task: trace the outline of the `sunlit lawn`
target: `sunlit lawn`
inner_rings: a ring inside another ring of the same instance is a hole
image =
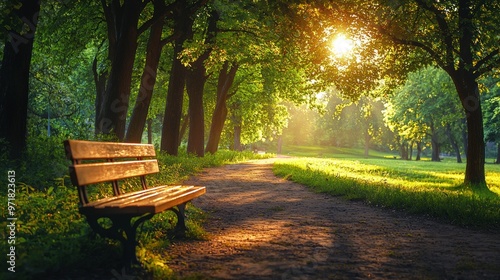
[[[362,150],[356,149],[323,148],[315,147],[287,147],[284,152],[289,155],[299,157],[276,162],[274,169],[276,174],[312,187],[318,191],[343,196],[349,199],[363,200],[372,204],[404,209],[417,213],[422,213],[449,219],[462,225],[500,226],[500,165],[486,164],[486,174],[489,191],[485,190],[478,192],[469,187],[462,184],[464,177],[465,163],[458,163],[452,158],[445,159],[441,162],[432,162],[428,160],[416,161],[408,161],[396,159],[392,155],[370,151],[370,157],[364,159]]]
[[[303,157],[310,157],[328,159],[324,161],[319,160],[315,160],[314,163],[309,162],[310,167],[315,166],[332,175],[342,176],[368,182],[375,182],[398,186],[403,186],[409,188],[455,188],[463,182],[466,163],[457,163],[455,158],[446,158],[439,162],[433,162],[425,158],[420,161],[408,161],[397,159],[392,155],[385,153],[374,151],[370,151],[368,159],[363,157],[363,151],[359,149],[341,148],[337,148],[333,147],[329,148],[297,146],[292,146],[285,150],[288,155]],[[490,190],[500,195],[500,165],[488,163],[485,166],[487,183]]]

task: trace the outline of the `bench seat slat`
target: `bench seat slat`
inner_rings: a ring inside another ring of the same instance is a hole
[[[141,191],[132,193],[133,195],[126,194],[114,197],[106,201],[100,200],[81,207],[80,212],[84,214],[98,214],[103,216],[117,214],[130,214],[153,213],[158,213],[189,201],[204,194],[206,191],[205,187],[199,186],[178,186],[174,192],[170,191],[173,186],[161,186]],[[140,192],[143,195],[135,195]]]
[[[159,172],[158,164],[156,159],[152,159],[150,160],[114,162],[96,163],[83,164],[75,165],[70,167],[70,174],[74,184],[80,186],[99,183],[145,175],[151,174]]]
[[[176,190],[180,188],[193,187],[191,186],[159,186],[157,187],[151,188],[134,192],[131,192],[116,196],[105,198],[89,203],[88,206],[96,207],[100,207],[103,205],[107,206],[111,206],[120,204],[133,203],[150,197],[159,195],[160,193],[164,193],[166,192],[172,194]]]
[[[171,187],[167,187],[161,188],[152,192],[144,193],[140,196],[128,196],[128,197],[116,200],[107,204],[108,208],[116,205],[121,207],[130,205],[135,204],[135,205],[146,204],[151,204],[158,200],[163,200],[169,197],[174,197],[183,193],[187,191],[193,187],[191,186],[185,186]]]
[[[118,143],[106,142],[98,142],[79,140],[67,140],[65,143],[67,157],[72,160],[84,160],[101,159],[112,158],[155,157],[155,150],[153,145],[149,144]]]

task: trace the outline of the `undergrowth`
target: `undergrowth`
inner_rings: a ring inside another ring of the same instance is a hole
[[[69,181],[68,170],[69,161],[64,158],[64,150],[60,141],[48,139],[44,144],[34,143],[39,149],[28,149],[29,153],[20,163],[4,161],[0,166],[2,172],[1,199],[3,205],[7,206],[7,171],[15,171],[16,176],[15,213],[16,220],[15,243],[2,242],[2,252],[9,252],[11,246],[15,246],[15,273],[8,272],[6,268],[2,271],[1,279],[131,279],[121,266],[121,247],[118,242],[102,238],[91,230],[85,219],[78,211],[78,198],[76,190]],[[145,222],[138,231],[138,245],[137,253],[143,267],[134,273],[134,279],[166,279],[174,277],[172,271],[166,264],[169,258],[168,249],[171,240],[166,235],[176,222],[176,216],[171,210],[154,216],[151,220]],[[154,176],[149,176],[149,185],[179,183],[204,168],[261,157],[250,152],[221,151],[213,155],[207,155],[202,158],[185,155],[175,157],[159,153],[158,158],[161,172]],[[207,236],[202,227],[205,216],[203,211],[189,204],[186,210],[187,239],[203,239]],[[2,228],[7,229],[8,222],[5,218],[9,216],[8,207],[0,207],[0,213],[3,218],[1,224]],[[8,230],[2,230],[1,235],[2,240],[8,240]]]

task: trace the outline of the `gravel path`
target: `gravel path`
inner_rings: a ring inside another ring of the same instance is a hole
[[[208,169],[185,183],[207,186],[207,194],[195,200],[194,204],[211,214],[204,227],[210,236],[207,241],[177,241],[167,250],[172,259],[169,265],[179,276],[197,275],[204,279],[500,279],[500,233],[470,230],[395,211],[368,206],[361,202],[346,201],[340,198],[316,193],[301,185],[278,178],[272,174],[272,165],[274,158]]]

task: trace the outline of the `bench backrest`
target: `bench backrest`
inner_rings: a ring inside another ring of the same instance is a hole
[[[154,145],[146,144],[118,143],[75,140],[66,140],[64,142],[67,158],[71,160],[73,164],[68,168],[73,185],[78,186],[80,201],[82,205],[89,203],[86,187],[88,185],[106,182],[111,182],[113,189],[114,195],[120,195],[120,190],[118,184],[118,180],[134,177],[140,177],[143,189],[147,188],[146,180],[144,176],[150,174],[159,172],[158,163],[156,159],[152,158],[156,156]]]

